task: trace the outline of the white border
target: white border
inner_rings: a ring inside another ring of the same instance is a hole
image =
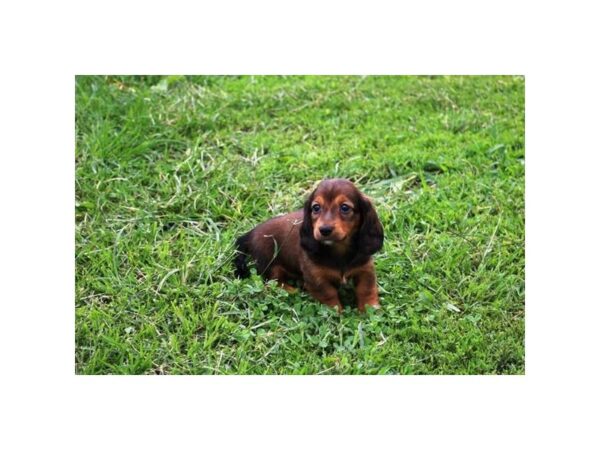
[[[209,447],[355,447],[512,448],[551,447],[589,448],[598,443],[594,413],[599,401],[597,388],[598,296],[594,282],[598,272],[598,174],[596,42],[600,41],[592,2],[534,4],[509,0],[501,2],[422,2],[394,7],[384,2],[225,2],[210,6],[182,2],[109,2],[30,2],[2,7],[0,35],[8,64],[1,75],[5,98],[2,104],[3,141],[1,158],[3,311],[0,318],[3,359],[3,448],[78,446],[89,448],[199,445]],[[77,73],[187,73],[526,74],[527,245],[526,340],[527,376],[505,377],[74,377],[73,304],[74,243],[73,76]]]

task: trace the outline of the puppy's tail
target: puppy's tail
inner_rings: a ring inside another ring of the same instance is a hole
[[[250,274],[247,264],[247,257],[249,254],[249,246],[250,232],[249,232],[239,237],[236,241],[237,254],[234,260],[235,269],[234,271],[235,275],[239,278],[247,278]]]

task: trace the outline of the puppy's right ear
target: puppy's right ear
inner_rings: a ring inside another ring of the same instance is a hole
[[[313,233],[311,206],[314,198],[315,191],[313,191],[306,201],[304,205],[303,210],[304,211],[302,224],[300,228],[300,239],[301,247],[309,253],[313,253],[317,252],[318,248],[318,243],[315,239]]]
[[[384,234],[382,225],[370,200],[362,194],[359,199],[359,207],[362,218],[362,224],[358,236],[358,244],[359,252],[366,256],[370,256],[381,249],[383,245]]]

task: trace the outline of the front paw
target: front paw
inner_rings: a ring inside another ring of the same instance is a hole
[[[378,299],[374,298],[375,299],[371,299],[364,302],[359,302],[358,307],[359,311],[364,312],[365,312],[367,307],[369,307],[375,309],[379,309],[382,307],[381,306]]]

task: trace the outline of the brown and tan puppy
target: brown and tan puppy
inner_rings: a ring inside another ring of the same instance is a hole
[[[321,182],[306,201],[302,210],[268,220],[242,236],[237,241],[238,254],[235,260],[236,275],[242,278],[249,275],[245,257],[250,256],[256,264],[257,272],[266,278],[277,280],[282,287],[289,291],[294,289],[287,283],[292,280],[300,280],[307,291],[320,302],[341,311],[342,307],[338,294],[339,286],[353,280],[358,309],[363,312],[367,305],[378,307],[379,303],[374,267],[371,255],[383,247],[383,228],[371,203],[350,181],[339,179],[329,179]]]

